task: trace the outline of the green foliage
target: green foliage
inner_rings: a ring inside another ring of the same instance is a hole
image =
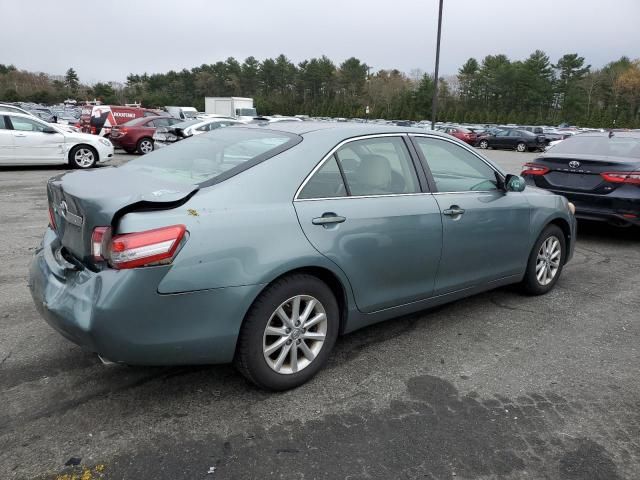
[[[325,56],[305,60],[295,65],[284,55],[259,61],[251,55],[241,63],[232,57],[192,68],[155,74],[128,74],[125,86],[100,82],[90,88],[82,84],[73,68],[68,69],[62,80],[19,70],[14,66],[0,64],[0,100],[20,101],[58,102],[69,96],[82,100],[97,98],[107,103],[139,102],[148,107],[171,105],[193,106],[203,111],[205,96],[253,96],[259,114],[306,114],[314,116],[366,117],[365,107],[370,106],[369,118],[430,120],[434,88],[433,76],[413,72],[411,78],[396,69],[372,71],[368,65],[355,57],[348,58],[338,65]],[[536,50],[524,60],[511,60],[505,54],[489,55],[480,60],[471,57],[459,69],[456,77],[440,79],[438,98],[438,119],[458,122],[556,124],[564,122],[589,126],[607,126],[632,127],[640,125],[640,64],[624,56],[595,71],[576,53],[563,54],[554,65],[544,51]]]
[[[77,93],[80,82],[77,74],[73,68],[69,68],[66,73],[65,78],[65,85],[74,96]]]

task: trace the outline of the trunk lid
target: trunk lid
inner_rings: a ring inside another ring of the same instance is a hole
[[[551,153],[538,159],[534,163],[542,165],[550,169],[544,176],[549,188],[560,190],[606,194],[610,193],[621,185],[608,182],[601,176],[602,173],[609,172],[624,171],[629,172],[640,168],[640,162],[636,159],[627,159],[616,157],[606,157],[593,155],[555,154]]]
[[[53,211],[57,234],[68,253],[86,265],[91,265],[91,238],[94,228],[98,226],[111,226],[115,228],[120,217],[126,213],[134,210],[157,209],[169,209],[180,205],[187,201],[199,188],[194,185],[179,184],[162,180],[134,171],[115,168],[100,168],[95,170],[66,173],[52,178],[47,185],[47,191],[49,206]]]

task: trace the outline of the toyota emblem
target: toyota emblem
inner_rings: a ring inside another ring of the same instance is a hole
[[[573,169],[580,167],[580,162],[576,161],[572,161],[568,164],[570,168],[575,168]]]
[[[62,217],[66,219],[68,208],[67,203],[63,200],[60,204],[59,212]]]

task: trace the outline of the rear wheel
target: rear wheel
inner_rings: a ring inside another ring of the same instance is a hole
[[[487,149],[489,148],[489,144],[487,140],[481,140],[479,143],[479,147],[482,149]]]
[[[527,151],[527,147],[525,143],[523,142],[521,142],[516,145],[516,149],[517,151],[522,153]]]
[[[152,139],[148,138],[143,138],[138,141],[136,149],[137,150],[139,154],[143,155],[152,152],[154,149],[154,144]]]
[[[87,145],[77,145],[70,150],[69,157],[69,161],[72,166],[76,168],[84,169],[93,167],[96,164],[98,157],[97,151],[94,148]]]
[[[530,254],[525,275],[521,285],[525,293],[532,295],[541,295],[550,291],[555,285],[562,271],[566,255],[566,244],[563,231],[557,225],[549,225],[544,230],[536,242]]]
[[[241,329],[234,363],[239,371],[249,380],[261,388],[272,390],[284,390],[294,388],[308,381],[324,366],[337,337],[339,322],[339,311],[335,297],[327,285],[316,277],[304,274],[297,274],[280,279],[264,291],[256,300],[250,309]]]

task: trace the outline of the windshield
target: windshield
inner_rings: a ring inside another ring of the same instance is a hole
[[[191,119],[196,118],[198,112],[196,111],[188,111],[183,110],[182,113],[184,117],[184,118]]]
[[[193,120],[189,120],[173,124],[171,128],[178,129],[184,129],[194,125],[199,124],[203,122],[204,121],[199,119],[195,119]]]
[[[203,186],[214,184],[238,173],[287,149],[300,142],[302,138],[293,134],[266,129],[262,130],[251,128],[224,128],[190,138],[176,143],[171,146],[157,150],[140,158],[133,160],[119,168],[130,169],[165,180]]]
[[[257,112],[255,108],[239,108],[237,109],[236,110],[236,115],[239,116],[250,116],[254,117],[257,116]]]
[[[607,136],[588,136],[578,135],[566,139],[553,147],[552,152],[564,154],[583,154],[604,156],[640,158],[640,138],[614,136],[610,138]]]

